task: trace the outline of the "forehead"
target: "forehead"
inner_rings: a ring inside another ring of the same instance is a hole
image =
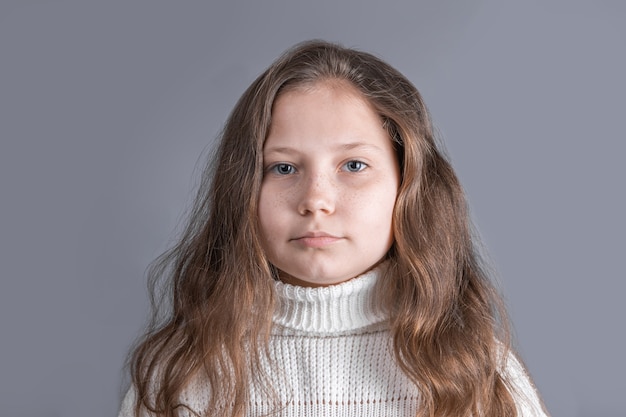
[[[373,107],[356,88],[345,82],[326,82],[284,91],[274,104],[272,119],[264,145],[264,151],[295,147],[301,149],[307,149],[312,152],[318,151],[321,147],[325,149],[336,148],[345,148],[357,143],[373,145],[380,148],[390,147],[391,139],[383,124],[383,119]]]
[[[340,108],[363,114],[370,118],[376,118],[382,122],[382,117],[374,105],[360,90],[347,80],[331,78],[313,82],[291,85],[279,92],[272,105],[269,136],[272,127],[278,119],[283,119],[293,117],[297,114],[303,115],[305,107],[309,112],[319,110],[316,106],[306,108],[305,104],[313,100],[320,106]]]

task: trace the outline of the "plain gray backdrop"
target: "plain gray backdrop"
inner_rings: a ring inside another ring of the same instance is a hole
[[[201,156],[212,142],[238,97],[257,75],[286,48],[305,39],[322,38],[375,53],[403,72],[422,92],[468,196],[475,221],[497,269],[515,327],[519,349],[553,416],[588,417],[626,416],[626,339],[624,335],[625,184],[626,4],[621,1],[312,1],[56,1],[0,0],[0,416],[101,417],[116,415],[126,378],[122,367],[129,347],[140,332],[148,311],[144,270],[152,259],[170,245],[197,183]]]

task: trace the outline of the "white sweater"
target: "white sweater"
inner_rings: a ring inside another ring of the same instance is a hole
[[[357,417],[398,417],[415,416],[417,409],[418,389],[401,371],[394,360],[386,317],[374,301],[374,286],[380,271],[374,270],[347,282],[329,287],[311,288],[298,287],[277,282],[278,307],[274,315],[274,326],[269,344],[270,359],[274,365],[268,371],[281,407],[275,416],[291,417],[300,416]],[[511,356],[506,370],[509,378],[518,389],[518,408],[520,416],[527,417],[545,416],[534,388],[518,361]],[[181,400],[199,413],[207,403],[208,389],[198,382],[185,390]],[[252,388],[248,416],[261,416],[276,411],[263,395]],[[132,388],[123,402],[119,417],[132,417],[133,392]]]

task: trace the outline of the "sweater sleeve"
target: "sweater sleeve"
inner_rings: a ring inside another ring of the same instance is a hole
[[[127,392],[121,404],[120,410],[118,416],[119,417],[134,417],[133,411],[135,399],[135,389],[131,386]]]
[[[135,417],[134,411],[136,392],[132,385],[127,392],[121,404],[119,414],[118,412],[118,417]],[[140,417],[154,417],[154,415],[143,408],[140,413]]]
[[[178,412],[181,417],[197,417],[203,415],[196,410],[201,410],[208,402],[208,388],[200,386],[196,383],[186,388],[181,396],[181,408]],[[135,417],[134,410],[135,406],[136,392],[135,388],[131,385],[124,397],[119,410],[118,417]],[[140,411],[139,417],[156,417],[155,414],[142,407]],[[193,407],[186,405],[191,403]]]
[[[505,377],[509,384],[512,396],[515,400],[519,417],[548,417],[549,415],[546,410],[540,397],[525,368],[513,353],[509,353],[506,364]]]

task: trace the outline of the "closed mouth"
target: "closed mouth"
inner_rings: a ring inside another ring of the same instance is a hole
[[[291,240],[304,246],[314,248],[320,248],[335,243],[343,238],[326,233],[322,232],[311,232],[293,239]]]

